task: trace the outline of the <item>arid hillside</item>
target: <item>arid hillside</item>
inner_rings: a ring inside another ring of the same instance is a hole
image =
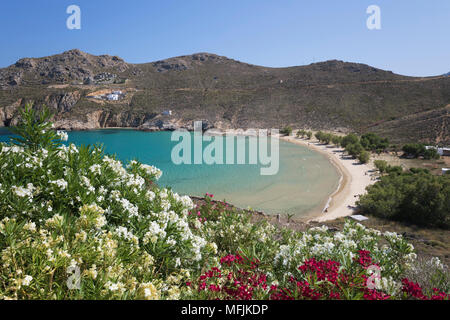
[[[18,108],[27,102],[34,102],[36,107],[46,105],[55,110],[56,125],[61,128],[72,129],[88,129],[104,127],[136,127],[153,130],[190,127],[193,120],[205,120],[208,126],[224,128],[278,128],[288,125],[301,128],[364,132],[375,131],[397,142],[417,140],[450,144],[449,131],[450,77],[446,76],[420,78],[403,76],[362,64],[334,60],[303,66],[283,68],[271,68],[252,65],[209,53],[201,53],[142,64],[130,64],[115,56],[95,56],[75,49],[54,56],[39,58],[25,58],[10,66],[0,70],[0,125],[8,126],[17,123]],[[107,93],[122,92],[116,99]],[[93,98],[99,92],[106,94]]]

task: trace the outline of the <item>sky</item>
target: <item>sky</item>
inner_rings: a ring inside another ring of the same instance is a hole
[[[363,63],[400,74],[414,76],[428,76],[439,75],[450,71],[450,0],[248,0],[127,0],[1,0],[0,5],[0,67],[5,67],[24,57],[39,57],[51,55],[75,48],[93,54],[105,54],[116,55],[131,63],[142,63],[199,52],[210,52],[252,64],[274,67],[302,65],[333,59]],[[66,12],[68,5],[78,5],[81,11],[81,29],[67,29],[66,22],[70,15]],[[369,30],[365,24],[370,15],[366,11],[370,5],[377,5],[380,9],[381,29]]]

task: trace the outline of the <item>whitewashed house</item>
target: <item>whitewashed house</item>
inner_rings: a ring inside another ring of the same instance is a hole
[[[432,146],[425,146],[426,150],[431,149],[435,149],[440,156],[450,156],[450,148],[446,147],[441,148]]]
[[[107,98],[107,100],[111,101],[115,101],[119,100],[119,95],[117,94],[111,93],[113,94],[108,94],[106,98]]]
[[[164,110],[162,113],[162,115],[172,115],[172,111],[170,110]]]
[[[441,153],[443,153],[439,155],[446,156],[450,156],[450,148],[446,147],[442,148],[439,148],[438,151],[439,153],[439,149],[441,149]]]

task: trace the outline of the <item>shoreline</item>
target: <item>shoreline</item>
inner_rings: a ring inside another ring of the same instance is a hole
[[[325,145],[321,144],[316,140],[306,140],[294,137],[278,135],[270,135],[280,140],[306,147],[325,156],[336,169],[340,176],[336,189],[319,205],[306,212],[303,217],[294,217],[294,219],[308,223],[311,222],[321,222],[333,220],[343,217],[349,216],[354,214],[355,203],[357,199],[357,195],[364,194],[366,187],[376,182],[372,177],[372,172],[374,172],[374,168],[372,160],[365,164],[361,164],[358,160],[343,156],[344,149],[335,147],[331,145]],[[258,134],[258,129],[232,129],[226,131],[233,135],[254,136]],[[222,135],[224,132],[220,129],[214,129],[209,134],[216,135]]]
[[[365,188],[375,182],[371,177],[371,173],[373,169],[371,162],[368,164],[361,164],[355,159],[346,158],[342,157],[343,149],[327,145],[320,144],[316,141],[310,141],[297,138],[293,136],[279,136],[280,141],[281,140],[299,145],[305,146],[326,156],[339,172],[341,177],[339,181],[337,189],[329,196],[321,212],[313,217],[307,220],[307,222],[320,222],[332,220],[354,214],[354,209],[357,195],[366,193]]]
[[[336,219],[354,214],[353,208],[357,199],[356,195],[365,193],[365,187],[376,182],[371,179],[371,172],[373,169],[372,161],[367,164],[359,164],[357,160],[342,157],[343,149],[327,145],[320,144],[315,140],[306,140],[290,136],[273,135],[272,137],[291,143],[303,146],[320,153],[325,156],[334,166],[339,173],[340,177],[336,190],[332,193],[319,205],[306,212],[304,218],[293,218],[300,221],[309,222],[322,222]],[[258,129],[231,129],[231,134],[247,136],[257,135]],[[117,129],[143,131],[135,127],[108,127],[104,128],[81,130],[69,130],[72,131],[87,131],[103,129]],[[213,129],[208,134],[217,135],[222,135],[224,130],[218,129]]]

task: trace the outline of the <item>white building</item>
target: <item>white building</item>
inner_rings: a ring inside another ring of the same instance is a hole
[[[432,146],[425,146],[426,149],[435,149],[440,156],[450,156],[450,148],[446,147],[441,148]]]
[[[113,94],[108,94],[107,96],[107,100],[114,101],[120,100],[119,99],[119,95],[117,94],[111,93]]]
[[[442,168],[442,173],[443,175],[448,173],[449,171],[450,173],[450,168]]]
[[[172,111],[170,110],[166,110],[161,113],[164,115],[172,115]]]
[[[439,149],[440,149],[442,154],[439,154],[445,156],[450,156],[450,148],[446,147],[443,148],[439,148],[438,151],[439,153]]]

